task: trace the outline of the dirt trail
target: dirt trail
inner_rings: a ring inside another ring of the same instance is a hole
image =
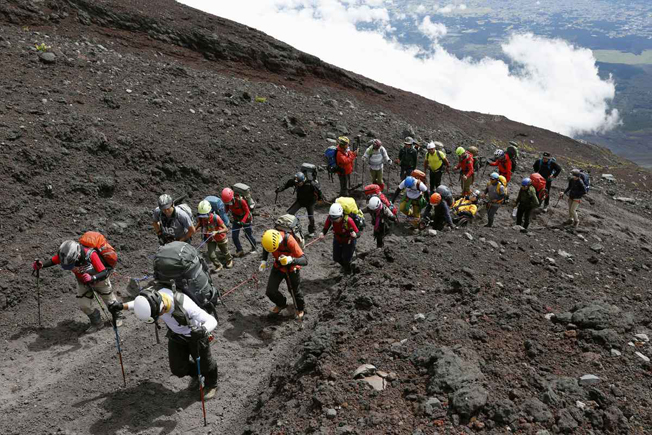
[[[36,304],[25,304],[14,317],[3,316],[3,320],[21,325],[11,328],[9,339],[4,341],[2,351],[5,356],[0,364],[2,376],[0,425],[15,433],[44,433],[61,430],[70,433],[174,433],[204,432],[197,392],[186,390],[188,378],[179,379],[169,374],[165,328],[160,331],[161,344],[156,344],[153,327],[140,322],[127,312],[124,325],[119,329],[128,386],[123,388],[113,329],[108,326],[96,334],[82,334],[85,319],[76,307],[73,295],[67,294],[57,301],[43,300],[47,313],[43,329],[22,323],[24,319],[36,325]],[[275,319],[265,314],[271,305],[264,293],[268,273],[258,273],[259,255],[249,255],[238,262],[233,270],[220,272],[216,280],[224,290],[237,284],[255,271],[259,279],[258,290],[253,280],[224,298],[227,308],[219,307],[220,324],[214,332],[213,352],[217,359],[220,376],[218,393],[215,400],[207,402],[208,424],[213,433],[240,433],[256,403],[258,394],[266,388],[270,376],[279,364],[296,355],[297,349],[313,330],[321,306],[328,301],[331,288],[341,279],[339,268],[331,260],[330,235],[325,241],[313,243],[306,251],[310,264],[302,269],[302,282],[307,302],[307,313],[303,327],[290,317]],[[125,280],[117,280],[115,287],[125,293]],[[317,217],[318,226],[324,221],[325,214]],[[34,419],[34,408],[38,409],[39,419]],[[369,244],[368,240],[361,244],[362,249]],[[53,279],[44,278],[42,285]]]

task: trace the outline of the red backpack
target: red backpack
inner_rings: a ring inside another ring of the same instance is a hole
[[[97,232],[89,231],[80,236],[79,243],[85,247],[96,250],[105,265],[111,268],[115,268],[118,258],[116,251],[108,242],[104,236]]]
[[[535,189],[537,193],[539,200],[544,200],[547,195],[547,191],[545,191],[546,181],[544,177],[538,173],[532,173],[530,177],[531,182]]]

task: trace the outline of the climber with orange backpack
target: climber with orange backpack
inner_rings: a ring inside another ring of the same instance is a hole
[[[71,270],[77,280],[77,298],[81,309],[89,318],[90,324],[85,333],[92,333],[104,327],[99,309],[93,306],[94,298],[99,302],[95,293],[99,294],[107,306],[117,300],[112,290],[110,275],[117,263],[117,255],[113,247],[109,244],[104,236],[96,232],[86,232],[78,241],[72,240],[66,240],[60,246],[57,254],[44,262],[36,259],[32,266],[34,270],[38,270],[60,264],[63,270]],[[122,317],[116,319],[116,326],[122,326]]]
[[[259,268],[260,273],[266,269],[267,260],[270,252],[274,258],[274,263],[267,283],[266,296],[276,305],[270,310],[273,315],[280,314],[287,306],[287,299],[279,291],[280,284],[284,279],[292,297],[297,319],[301,321],[304,317],[305,303],[300,287],[300,269],[309,263],[299,243],[291,233],[269,228],[263,235],[261,242],[263,247],[262,258]]]
[[[424,199],[424,195],[428,190],[427,186],[421,181],[412,176],[408,176],[401,182],[396,190],[391,202],[395,202],[402,190],[405,190],[405,195],[401,201],[399,207],[400,211],[407,216],[412,217],[419,218],[423,209],[426,205],[426,200]]]
[[[240,230],[244,228],[245,237],[249,242],[251,246],[251,253],[257,252],[256,243],[252,231],[253,216],[250,210],[249,205],[247,200],[239,194],[234,192],[232,188],[224,188],[221,194],[221,198],[225,206],[225,211],[231,213],[232,217],[232,237],[236,250],[235,257],[244,257],[245,254],[239,239]]]
[[[544,199],[543,208],[544,212],[547,212],[547,208],[549,204],[549,198],[551,194],[552,181],[557,178],[562,171],[562,167],[557,163],[555,158],[551,156],[551,154],[547,152],[543,152],[541,158],[535,161],[533,165],[533,170],[542,176],[546,181],[545,189],[546,189],[548,196]]]

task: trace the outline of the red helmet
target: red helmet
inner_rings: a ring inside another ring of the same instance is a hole
[[[430,197],[430,204],[434,205],[438,205],[441,201],[441,195],[438,193],[433,193]]]
[[[232,202],[234,197],[234,193],[232,189],[230,188],[224,188],[221,194],[221,198],[224,203],[230,203]]]

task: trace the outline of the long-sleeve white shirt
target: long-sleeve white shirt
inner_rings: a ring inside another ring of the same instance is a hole
[[[171,316],[174,309],[174,302],[173,292],[168,289],[164,288],[159,290],[159,293],[163,293],[169,296],[172,301],[169,310],[159,317],[164,321],[171,331],[179,335],[189,337],[191,332],[191,327],[196,327],[203,326],[208,333],[212,332],[217,325],[217,320],[212,316],[202,309],[188,296],[184,294],[183,307],[189,320],[189,325],[181,325]],[[129,310],[134,310],[134,302],[132,301],[127,304]]]
[[[400,183],[399,187],[401,190],[405,188],[408,199],[417,199],[421,196],[422,192],[426,192],[428,190],[426,184],[415,179],[415,185],[409,189],[405,185],[405,179]]]
[[[379,170],[383,168],[384,163],[390,162],[386,149],[382,146],[376,150],[372,145],[368,147],[363,156],[363,159],[369,159],[369,167],[373,170]]]

